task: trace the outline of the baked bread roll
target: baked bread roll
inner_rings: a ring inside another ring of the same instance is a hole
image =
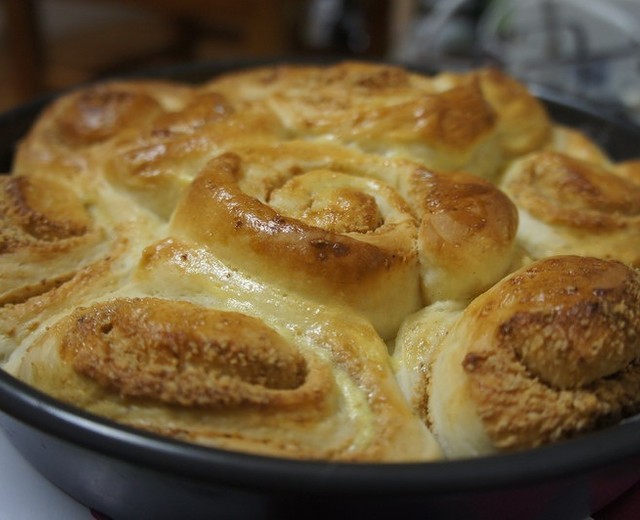
[[[640,182],[631,175],[623,176],[615,168],[577,158],[557,152],[545,150],[537,152],[515,161],[506,173],[501,185],[518,207],[520,215],[518,239],[531,257],[538,258],[556,254],[575,254],[617,259],[632,265],[640,265],[640,243],[637,239],[640,233]]]
[[[439,448],[423,425],[411,412],[395,384],[385,345],[367,322],[280,292],[259,281],[231,271],[203,248],[171,239],[152,244],[144,253],[133,282],[114,295],[63,316],[40,335],[33,338],[17,371],[18,377],[60,399],[119,422],[191,442],[235,450],[297,458],[365,461],[433,459],[439,457]]]
[[[89,189],[77,196],[66,183],[58,181],[55,176],[35,175],[28,176],[14,175],[0,177],[0,219],[2,223],[0,234],[0,359],[4,362],[14,350],[19,348],[25,337],[61,308],[71,308],[84,298],[96,297],[116,286],[128,277],[142,249],[158,232],[157,222],[141,216],[132,216],[125,207],[120,207],[122,221],[117,221],[105,212],[105,204],[112,209],[110,197],[105,192],[101,201],[95,200],[93,191]]]
[[[408,157],[436,170],[463,170],[491,179],[495,178],[506,160],[515,155],[533,150],[548,141],[551,126],[544,108],[524,87],[496,70],[459,74],[447,73],[429,78],[398,67],[365,63],[347,62],[328,67],[269,67],[215,78],[206,88],[223,94],[236,102],[261,102],[272,108],[289,132],[295,137],[335,140],[357,147],[367,152],[396,157]]]
[[[515,206],[489,182],[467,174],[442,174],[428,171],[416,163],[368,156],[326,144],[291,141],[271,147],[239,147],[210,161],[190,186],[173,215],[171,234],[204,244],[225,262],[259,275],[264,279],[320,301],[344,304],[366,316],[384,339],[392,338],[403,319],[423,305],[423,300],[454,299],[467,301],[505,275],[511,263],[517,222]]]
[[[640,354],[640,272],[619,262],[575,256],[559,256],[540,260],[514,273],[477,298],[465,309],[435,307],[412,319],[398,337],[396,360],[404,374],[404,389],[429,424],[448,457],[463,457],[528,448],[570,437],[617,421],[640,410],[638,358]],[[425,349],[415,340],[426,336],[432,344]]]
[[[2,255],[0,259],[0,305],[18,303],[67,281],[78,267],[91,262],[92,257],[100,253],[105,231],[97,227],[79,199],[72,196],[64,196],[62,186],[51,179],[44,177],[3,176],[0,180],[0,206]],[[47,270],[49,276],[43,279],[42,270]]]
[[[6,371],[63,401],[124,424],[174,438],[225,449],[295,458],[349,461],[420,461],[529,448],[572,436],[636,412],[638,275],[639,161],[616,162],[579,130],[558,126],[522,83],[495,69],[426,75],[385,64],[346,62],[324,66],[278,65],[229,73],[198,85],[153,81],[112,81],[83,87],[63,95],[46,108],[19,145],[11,173],[0,182],[0,212],[3,222],[0,268],[0,362]]]
[[[485,68],[463,74],[459,73],[443,72],[437,75],[432,80],[443,90],[455,87],[462,82],[474,82],[478,84],[486,101],[494,112],[496,116],[496,131],[502,157],[506,160],[537,150],[551,143],[554,137],[556,125],[554,125],[541,102],[531,95],[525,86],[504,72],[496,68]]]
[[[147,82],[114,82],[90,86],[73,91],[52,102],[43,112],[18,148],[12,171],[24,175],[43,170],[60,178],[68,177],[74,179],[81,177],[83,182],[89,182],[97,176],[96,168],[102,163],[105,146],[114,139],[125,134],[135,136],[157,116],[164,112],[164,107],[173,107],[185,103],[190,91],[188,87],[176,85],[166,82],[151,81]]]
[[[506,274],[519,259],[515,245],[515,238],[518,225],[518,214],[515,206],[501,191],[483,179],[461,172],[440,173],[417,167],[409,177],[400,178],[401,188],[420,218],[418,246],[425,303],[443,300],[467,301],[485,290]]]
[[[415,249],[417,230],[416,220],[406,202],[387,184],[367,177],[367,159],[353,155],[347,150],[292,142],[274,147],[237,148],[210,161],[191,185],[175,211],[171,223],[171,235],[203,243],[220,259],[269,281],[322,302],[344,304],[361,312],[370,320],[383,337],[391,337],[404,317],[421,306],[418,259]]]

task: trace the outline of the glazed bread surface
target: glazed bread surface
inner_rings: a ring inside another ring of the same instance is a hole
[[[639,340],[640,279],[637,272],[620,262],[573,256],[560,256],[537,261],[509,276],[478,298],[460,313],[439,345],[431,366],[427,407],[431,426],[448,456],[459,457],[505,450],[531,448],[620,420],[624,416],[638,412],[640,404],[636,391],[640,374],[638,370]]]
[[[43,111],[17,148],[12,169],[0,182],[0,361],[7,372],[64,402],[142,431],[211,447],[287,458],[366,462],[427,461],[533,448],[615,423],[638,412],[640,332],[640,167],[637,159],[617,161],[581,130],[560,126],[521,82],[494,68],[426,75],[394,65],[351,61],[321,66],[280,64],[226,73],[196,85],[154,80],[116,80],[85,86],[60,96]]]

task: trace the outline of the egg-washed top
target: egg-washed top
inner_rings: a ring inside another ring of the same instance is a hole
[[[324,66],[276,65],[227,73],[198,85],[146,80],[109,81],[79,88],[50,103],[21,142],[11,172],[0,180],[0,359],[7,371],[52,396],[101,416],[157,434],[214,447],[282,457],[350,461],[421,461],[528,448],[574,436],[638,412],[640,404],[638,295],[640,291],[640,179],[637,161],[616,163],[583,133],[553,123],[543,105],[519,82],[495,68],[429,76],[388,64],[345,62]]]

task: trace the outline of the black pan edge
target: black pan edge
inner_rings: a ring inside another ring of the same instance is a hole
[[[481,457],[476,459],[413,463],[389,463],[381,464],[302,461],[239,453],[199,446],[162,437],[121,425],[60,402],[18,380],[5,372],[0,371],[0,408],[15,419],[57,438],[110,457],[177,476],[236,487],[272,492],[312,492],[316,494],[348,495],[383,493],[388,496],[400,496],[418,493],[425,495],[451,492],[482,491],[549,481],[555,478],[567,478],[635,457],[640,457],[640,422],[630,421],[574,439],[524,452]]]

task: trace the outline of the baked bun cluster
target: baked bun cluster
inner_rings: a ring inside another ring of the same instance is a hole
[[[494,68],[427,76],[390,65],[348,62],[325,66],[278,65],[227,73],[197,86],[149,80],[104,82],[69,92],[48,105],[18,147],[12,170],[0,183],[0,360],[5,370],[58,399],[128,426],[207,446],[290,458],[350,461],[424,461],[525,449],[568,438],[618,421],[640,410],[640,162],[616,163],[584,134],[553,123],[544,107],[523,85]]]

